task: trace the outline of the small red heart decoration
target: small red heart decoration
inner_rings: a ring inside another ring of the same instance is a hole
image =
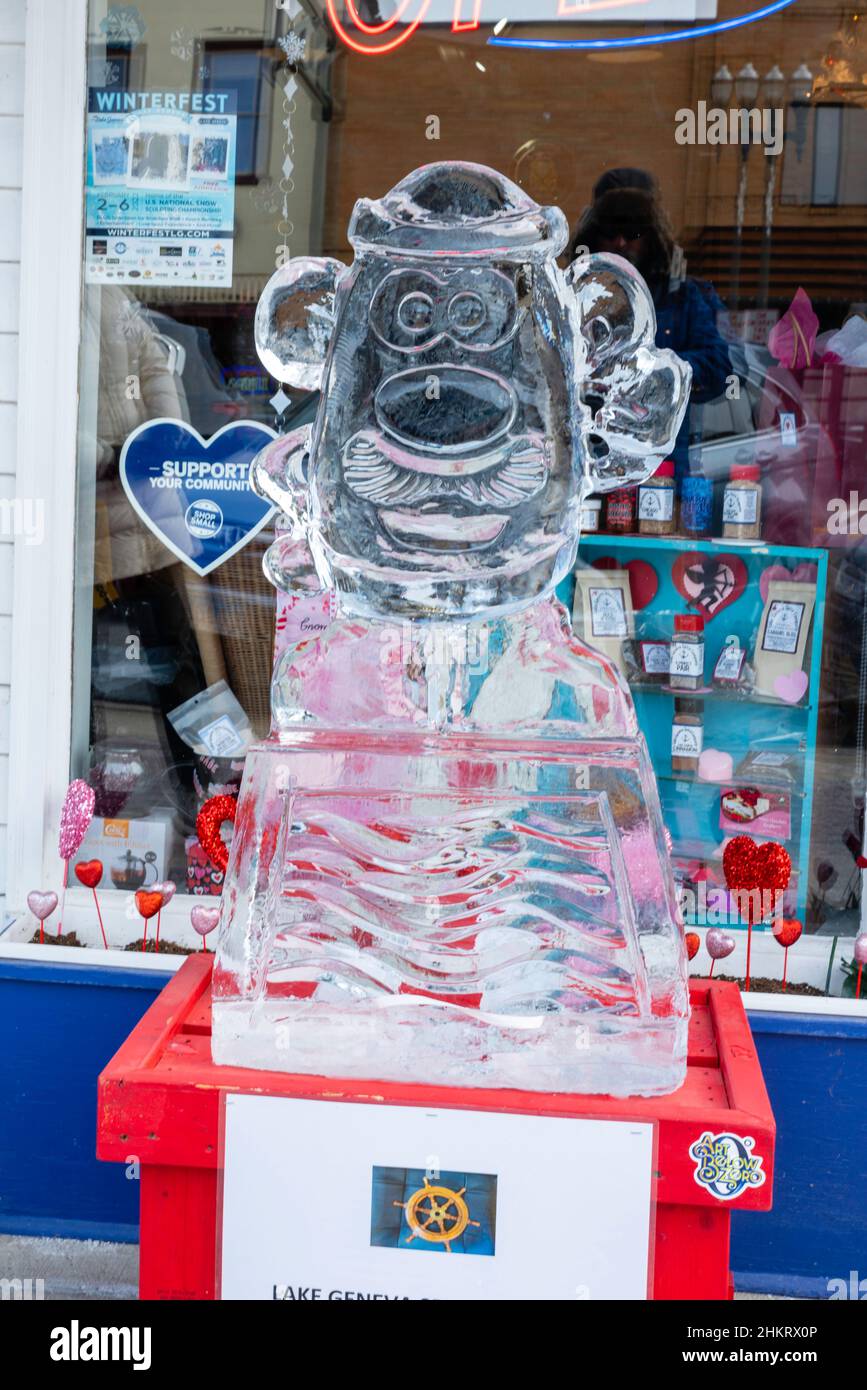
[[[743,560],[735,554],[710,555],[697,552],[689,552],[679,556],[672,568],[672,578],[676,588],[690,606],[699,609],[708,621],[737,600],[744,592],[747,582],[747,570]]]
[[[607,570],[624,568],[629,575],[630,593],[633,611],[639,611],[647,606],[656,595],[659,585],[658,575],[653,566],[646,561],[638,559],[627,562],[624,567],[615,557],[604,556],[594,561],[593,567],[600,570]]]
[[[237,809],[237,802],[235,797],[228,795],[218,795],[206,801],[199,812],[196,823],[196,829],[198,840],[211,862],[224,873],[228,865],[229,851],[221,836],[221,827],[227,821],[234,823]]]
[[[782,947],[788,948],[797,942],[803,931],[802,923],[797,919],[788,919],[780,918],[773,923],[772,929],[774,937]]]
[[[687,951],[688,959],[691,960],[697,955],[701,944],[699,934],[692,932],[685,934],[685,942]]]
[[[76,864],[73,871],[81,884],[88,888],[95,890],[101,881],[103,874],[103,863],[97,859]]]
[[[140,915],[147,921],[156,915],[161,909],[163,902],[162,894],[154,891],[138,890],[135,894],[135,902]]]

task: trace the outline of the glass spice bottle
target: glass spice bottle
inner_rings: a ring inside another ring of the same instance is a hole
[[[675,468],[672,460],[664,460],[649,480],[639,488],[638,508],[639,532],[646,535],[667,535],[675,533]]]
[[[676,774],[696,775],[703,745],[703,718],[701,702],[684,698],[675,699],[675,712],[672,725],[671,758],[672,772]]]
[[[732,539],[753,540],[761,537],[761,511],[762,497],[760,468],[757,464],[733,465],[725,490],[723,502],[723,537]]]
[[[600,529],[602,502],[600,497],[590,496],[583,500],[581,507],[581,535],[598,533]]]
[[[628,534],[634,530],[635,516],[635,502],[636,492],[635,488],[622,488],[608,493],[606,501],[606,532],[613,534]]]
[[[697,538],[711,535],[712,525],[713,499],[713,485],[700,468],[683,478],[681,488],[680,511],[680,529],[686,535]]]
[[[670,650],[669,685],[674,689],[696,691],[704,685],[704,660],[705,656],[704,617],[700,614],[689,613],[675,615],[674,634]]]

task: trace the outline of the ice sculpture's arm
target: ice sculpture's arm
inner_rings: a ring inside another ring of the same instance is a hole
[[[648,477],[672,450],[688,402],[691,370],[675,353],[655,347],[656,320],[652,299],[644,280],[628,262],[616,256],[595,255],[578,259],[566,274],[574,296],[573,309],[577,317],[576,368],[579,378],[579,430],[584,440],[588,475],[594,492],[639,484]]]

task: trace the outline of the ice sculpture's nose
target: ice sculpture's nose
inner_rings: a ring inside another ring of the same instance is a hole
[[[497,375],[473,367],[429,366],[401,372],[385,379],[376,391],[375,408],[378,423],[384,432],[405,445],[428,452],[447,454],[474,452],[505,434],[514,422],[517,409],[516,397],[510,385]]]

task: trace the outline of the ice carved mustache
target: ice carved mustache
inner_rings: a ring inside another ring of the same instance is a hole
[[[403,466],[377,447],[367,433],[352,439],[344,452],[344,480],[351,491],[364,500],[378,506],[418,506],[428,501],[454,497],[479,507],[516,507],[529,500],[545,487],[548,477],[548,445],[544,437],[530,434],[513,439],[493,457],[488,468],[469,474],[450,474],[419,472]]]

